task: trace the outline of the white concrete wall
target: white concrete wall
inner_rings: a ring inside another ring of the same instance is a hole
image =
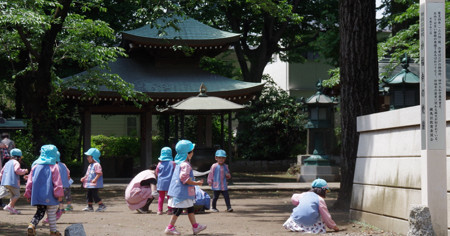
[[[421,142],[419,106],[407,108],[358,117],[357,122],[357,129],[360,133],[353,188],[350,215],[352,219],[365,222],[385,230],[405,234],[408,230],[408,218],[411,205],[421,204],[421,177],[420,168]],[[447,129],[447,178],[450,177],[450,160],[449,156],[450,146],[450,101],[446,101]],[[447,181],[447,202],[450,206],[448,190],[450,186],[450,181]]]

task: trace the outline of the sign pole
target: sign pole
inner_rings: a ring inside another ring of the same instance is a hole
[[[446,77],[445,48],[445,4],[444,0],[420,0],[420,64],[421,130],[421,188],[422,204],[428,206],[430,210],[433,227],[436,235],[448,235],[447,210],[447,180],[446,147]]]

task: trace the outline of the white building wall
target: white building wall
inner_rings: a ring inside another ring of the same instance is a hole
[[[358,117],[357,122],[357,129],[360,134],[353,187],[350,215],[352,219],[365,222],[385,230],[402,234],[406,234],[409,226],[408,222],[410,207],[415,204],[421,204],[421,169],[420,162],[421,152],[420,113],[419,106],[406,108]],[[447,101],[447,137],[450,135],[450,101]],[[450,150],[450,139],[447,138],[447,176],[449,176],[450,162],[448,154]],[[450,181],[447,181],[447,192],[450,187]],[[449,202],[449,194],[447,193],[447,202]]]

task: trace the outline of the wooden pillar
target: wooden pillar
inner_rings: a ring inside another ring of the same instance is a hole
[[[145,111],[140,115],[141,121],[141,148],[140,169],[144,170],[148,168],[152,163],[152,113],[149,111]]]
[[[178,142],[179,138],[179,116],[177,113],[175,116],[175,138],[174,136],[175,140],[174,139],[175,143]]]
[[[231,143],[232,137],[232,114],[231,110],[228,114],[228,156],[227,154],[228,158],[227,158],[230,165],[232,162],[232,147]]]
[[[89,164],[84,156],[84,154],[87,150],[91,148],[91,112],[89,108],[86,108],[83,112],[82,116],[83,136],[83,171],[84,169],[83,173],[85,173]]]
[[[212,115],[206,115],[205,124],[205,141],[206,147],[212,147]]]
[[[164,144],[165,146],[169,146],[170,129],[170,115],[163,115],[164,123]]]
[[[180,140],[185,138],[184,129],[184,120],[185,122],[184,118],[184,114],[182,112],[180,116],[181,119],[180,124],[181,133]]]
[[[220,146],[221,144],[221,148],[224,148],[224,143],[225,145],[224,140],[224,115],[223,111],[220,115],[221,117],[221,141]]]

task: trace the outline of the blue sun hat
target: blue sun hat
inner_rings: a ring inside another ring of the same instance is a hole
[[[40,155],[38,159],[33,163],[33,167],[36,164],[47,164],[52,165],[56,164],[56,159],[58,150],[56,146],[51,144],[47,144],[49,145],[43,145],[40,150]]]
[[[15,157],[21,157],[22,155],[22,151],[19,149],[15,148],[10,151],[10,156]]]
[[[324,179],[318,178],[312,182],[311,187],[314,188],[323,188],[327,190],[329,190],[328,184],[327,183]]]
[[[161,149],[160,158],[159,156],[158,160],[163,161],[172,161],[173,159],[172,153],[172,149],[169,147],[164,147]]]
[[[98,163],[100,163],[100,159],[99,158],[101,154],[99,150],[96,148],[90,148],[87,152],[83,153],[88,156],[92,156],[93,159]]]
[[[178,164],[179,164],[185,161],[187,157],[189,152],[193,150],[195,146],[191,141],[187,140],[180,140],[176,145],[176,147],[175,148],[177,153],[175,157],[175,163]]]
[[[224,150],[220,149],[216,151],[215,156],[220,157],[227,157],[226,154],[226,152]]]
[[[56,162],[61,162],[60,157],[60,153],[61,152],[57,151],[56,156]]]

